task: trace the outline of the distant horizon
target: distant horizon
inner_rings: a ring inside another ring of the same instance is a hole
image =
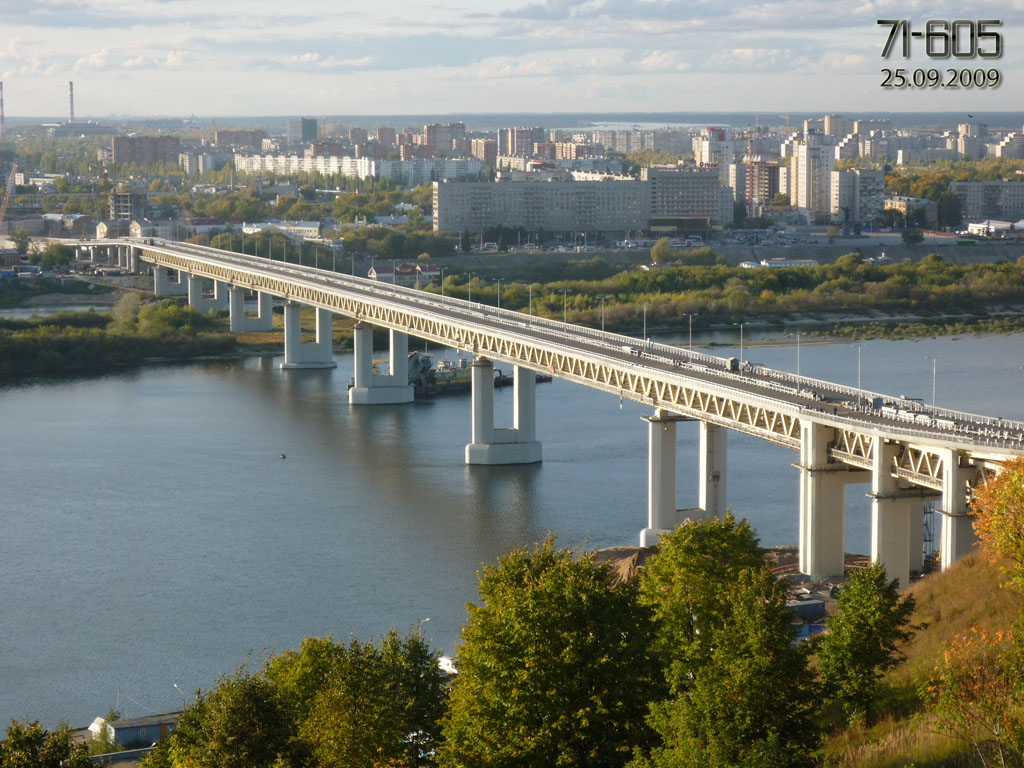
[[[389,121],[393,124],[409,123],[419,125],[434,122],[465,122],[470,130],[485,131],[501,126],[552,123],[540,126],[553,129],[564,128],[592,129],[593,125],[621,123],[621,129],[629,129],[632,124],[644,124],[647,131],[655,126],[676,127],[721,123],[737,126],[758,123],[768,126],[781,126],[787,116],[792,125],[799,125],[805,120],[836,114],[852,119],[891,119],[898,127],[954,124],[971,121],[989,124],[993,127],[1018,128],[1024,126],[1024,111],[983,111],[969,112],[958,110],[908,111],[836,110],[829,111],[811,110],[769,115],[747,110],[726,111],[708,110],[704,111],[667,112],[623,111],[619,112],[575,111],[550,112],[534,111],[389,113],[305,114],[167,114],[136,115],[132,114],[76,115],[75,122],[83,123],[143,125],[148,122],[182,122],[198,128],[220,127],[216,123],[254,125],[265,123],[280,125],[298,117],[314,118],[319,122],[371,125]],[[67,123],[68,116],[9,116],[5,118],[8,129],[18,126]],[[488,127],[476,127],[469,123],[483,123]]]

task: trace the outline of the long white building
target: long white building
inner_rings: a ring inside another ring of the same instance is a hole
[[[434,184],[434,231],[454,234],[465,230],[475,234],[491,227],[522,227],[531,231],[604,233],[608,235],[647,230],[652,217],[707,218],[714,226],[731,222],[733,217],[733,196],[731,188],[718,184],[718,169],[687,166],[656,166],[642,170],[641,180],[604,179],[599,181],[539,180],[504,180],[496,182],[440,182]]]
[[[376,177],[394,179],[407,186],[413,186],[448,179],[477,179],[486,177],[487,166],[485,162],[477,158],[459,158],[455,159],[433,158],[381,161],[370,158],[356,158],[348,156],[305,156],[276,154],[245,155],[235,154],[235,169],[240,172],[257,173],[264,172],[285,175],[316,171],[326,175],[339,174],[346,177],[363,179]]]

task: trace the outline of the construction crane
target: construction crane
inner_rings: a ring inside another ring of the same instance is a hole
[[[0,203],[0,226],[2,226],[5,216],[13,191],[15,184],[15,177],[18,167],[18,162],[14,161],[9,173],[3,199]]]

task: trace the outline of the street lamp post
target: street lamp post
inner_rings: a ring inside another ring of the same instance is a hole
[[[934,409],[936,402],[936,385],[937,365],[937,361],[938,357],[927,357],[926,355],[926,359],[930,359],[933,363],[932,390],[932,406]]]
[[[689,336],[688,349],[692,354],[692,318],[698,313],[687,313],[689,321]]]
[[[468,288],[468,301],[472,303],[472,280],[476,273],[468,273],[469,277],[467,284]]]
[[[396,283],[396,260],[391,258],[392,268],[392,282],[394,286]]]
[[[643,319],[643,328],[642,337],[645,342],[647,341],[647,332],[646,334],[647,323],[646,318],[647,314],[647,310],[650,305],[646,303],[642,305]]]
[[[441,266],[440,271],[441,278],[440,287],[441,291],[440,292],[442,299],[444,296],[444,274],[445,268]]]
[[[532,317],[533,312],[532,311],[532,283],[531,283],[528,288],[529,292],[529,313]]]
[[[800,340],[801,332],[796,332],[797,344],[797,366],[796,371],[798,377],[800,374]]]
[[[564,289],[560,291],[563,293],[563,323],[567,324],[567,296],[568,292],[571,292],[571,289]]]
[[[605,301],[607,296],[603,295],[599,297],[601,302],[601,329],[603,333],[605,330]]]
[[[501,297],[501,278],[497,278],[497,308],[500,309],[501,303],[500,305]]]
[[[743,330],[745,323],[740,322],[735,325],[738,325],[740,330],[739,345],[739,361],[742,371],[743,359],[743,347],[744,341]]]

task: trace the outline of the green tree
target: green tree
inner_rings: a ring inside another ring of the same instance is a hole
[[[772,205],[777,206],[790,206],[790,199],[788,194],[782,193],[778,193],[773,197]]]
[[[663,264],[667,262],[671,252],[669,238],[663,237],[658,240],[651,249],[650,256],[652,263],[657,264]]]
[[[652,705],[650,721],[664,743],[652,751],[650,758],[637,757],[631,768],[746,768],[811,766],[819,737],[812,719],[814,700],[813,678],[809,670],[806,646],[793,645],[792,615],[786,606],[787,588],[763,564],[756,568],[745,569],[727,586],[722,598],[733,606],[726,620],[710,629],[708,663],[693,671],[692,680],[685,690],[669,700]]]
[[[656,649],[668,668],[669,682],[676,692],[687,686],[695,669],[707,663],[710,657],[713,630],[727,620],[733,606],[725,597],[728,588],[743,570],[760,567],[763,559],[756,535],[747,520],[737,520],[730,511],[722,518],[685,524],[659,539],[660,551],[645,564],[640,583],[640,601],[652,609],[657,629]]]
[[[501,558],[496,566],[485,566],[479,577],[480,605],[468,605],[469,619],[464,628],[458,659],[459,674],[454,682],[443,726],[444,742],[439,752],[439,765],[513,768],[541,766],[614,766],[626,763],[632,747],[649,745],[652,735],[643,719],[652,690],[657,691],[656,670],[648,652],[652,630],[648,611],[639,604],[633,582],[615,583],[609,568],[594,564],[593,555],[557,549],[551,535],[531,551],[520,548]]]
[[[9,236],[13,242],[19,254],[25,254],[27,253],[31,243],[31,236],[27,230],[19,229]]]
[[[37,264],[44,270],[51,270],[57,267],[61,267],[65,266],[74,259],[74,250],[72,247],[55,242],[49,242],[42,251],[36,251],[31,255],[30,260],[33,264]]]
[[[393,760],[415,765],[436,746],[444,700],[444,676],[437,664],[438,656],[417,630],[402,638],[393,630],[376,644],[351,639],[347,646],[335,644],[330,638],[305,640],[301,649],[272,659],[267,666],[267,676],[295,712],[303,745],[320,765],[377,765]]]
[[[65,725],[52,732],[46,731],[36,720],[31,723],[12,721],[6,732],[6,741],[0,743],[0,768],[92,768],[93,763],[86,747],[72,743],[71,732]]]
[[[917,245],[924,241],[924,235],[920,230],[915,228],[916,229],[906,229],[900,234],[905,245]]]
[[[293,725],[286,706],[274,686],[262,676],[239,669],[234,675],[218,680],[213,690],[204,695],[197,691],[196,701],[185,710],[172,734],[169,749],[173,765],[191,768],[268,768],[280,760],[286,760],[292,746]]]
[[[882,674],[898,665],[903,659],[899,648],[915,634],[909,622],[915,606],[914,596],[900,597],[896,579],[889,582],[882,564],[874,563],[865,568],[853,571],[842,588],[837,603],[837,612],[826,621],[827,633],[820,638],[817,646],[820,671],[826,698],[840,705],[850,722],[870,722]]]

